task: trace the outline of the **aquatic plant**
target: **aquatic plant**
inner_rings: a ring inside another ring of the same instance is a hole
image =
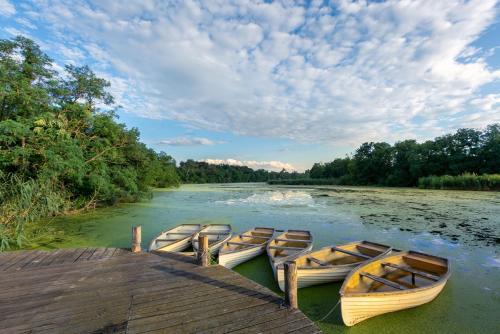
[[[462,190],[500,190],[500,174],[487,174],[479,175],[468,173],[463,173],[465,174],[454,176],[448,175],[423,177],[419,179],[418,187],[424,189],[439,189]]]

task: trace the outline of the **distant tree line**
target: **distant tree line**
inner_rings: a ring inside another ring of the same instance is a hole
[[[162,187],[178,185],[179,181],[173,158],[164,153],[157,153],[139,141],[139,132],[136,128],[128,129],[117,121],[113,111],[103,111],[99,107],[113,104],[113,98],[108,92],[109,82],[98,77],[86,66],[66,66],[64,75],[57,73],[53,68],[51,59],[32,41],[22,36],[11,40],[0,40],[0,250],[23,241],[25,224],[42,217],[81,210],[99,205],[107,205],[122,201],[134,201],[149,194],[149,187]]]
[[[331,163],[315,163],[310,170],[306,172],[310,178],[332,183],[348,185],[376,185],[412,187],[417,186],[420,178],[431,176],[458,176],[464,174],[495,174],[500,173],[500,124],[491,124],[485,130],[465,129],[460,129],[455,133],[446,135],[420,143],[414,140],[404,140],[393,145],[383,142],[375,142],[363,143],[352,156],[334,159]]]
[[[180,178],[183,183],[223,183],[246,182],[266,182],[270,180],[285,179],[292,179],[303,178],[305,175],[295,172],[289,172],[283,169],[282,171],[278,172],[261,169],[255,170],[245,166],[239,166],[224,164],[210,164],[206,162],[189,160],[180,163],[177,169]]]

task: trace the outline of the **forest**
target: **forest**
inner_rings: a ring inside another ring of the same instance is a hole
[[[17,37],[10,40],[0,40],[0,204],[0,250],[22,243],[25,237],[24,231],[27,223],[43,217],[74,213],[101,205],[109,205],[119,202],[131,202],[150,195],[149,188],[179,185],[174,158],[162,152],[158,153],[139,142],[139,131],[135,128],[129,129],[117,121],[112,97],[108,91],[109,82],[96,76],[87,66],[66,65],[63,73],[57,73],[54,69],[53,62],[33,41],[23,37]]]
[[[398,142],[393,145],[383,142],[375,142],[363,143],[352,156],[336,159],[327,163],[315,163],[305,175],[304,184],[308,183],[308,175],[311,184],[376,185],[410,187],[419,186],[423,188],[456,189],[470,189],[471,179],[475,189],[497,189],[500,185],[498,176],[480,176],[484,174],[500,174],[500,124],[491,124],[482,130],[468,129],[459,129],[455,133],[442,136],[420,143],[414,140],[406,140]],[[446,176],[447,184],[439,183],[439,179],[435,178],[433,183],[423,177],[439,177]],[[300,180],[293,181],[283,181],[283,183],[298,184]]]
[[[266,182],[272,180],[280,180],[282,179],[291,180],[305,177],[304,174],[283,170],[279,172],[265,170],[263,169],[254,170],[246,166],[238,166],[223,164],[220,165],[210,164],[200,161],[190,160],[180,162],[179,166],[177,170],[182,183],[221,183],[244,182]]]

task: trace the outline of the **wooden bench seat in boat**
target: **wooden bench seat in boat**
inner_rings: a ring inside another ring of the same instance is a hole
[[[256,235],[241,234],[240,236],[239,234],[240,237],[245,238],[252,238],[265,239],[269,239],[273,238],[271,237]]]
[[[285,250],[304,250],[304,248],[302,247],[295,247],[279,246],[269,246],[270,249]]]
[[[332,247],[332,250],[343,253],[354,256],[366,259],[370,259],[373,258],[364,254],[359,253],[346,250],[336,247]]]
[[[379,276],[373,275],[365,272],[361,272],[360,275],[360,276],[369,278],[370,279],[377,282],[388,286],[399,290],[407,290],[408,288],[395,282],[389,280],[381,277]]]
[[[203,235],[226,235],[230,233],[231,232],[220,231],[222,232],[201,232],[198,234]]]
[[[310,243],[313,241],[308,240],[292,239],[277,238],[273,240],[284,242],[299,242],[306,243]]]
[[[381,264],[383,265],[381,266],[385,266],[397,269],[411,273],[414,275],[421,276],[421,277],[429,279],[430,280],[437,281],[441,278],[439,276],[433,275],[426,272],[414,269],[409,267],[402,266],[395,264],[386,262]]]
[[[230,245],[248,246],[259,246],[264,245],[266,244],[256,243],[252,243],[240,242],[228,241],[227,244]]]
[[[320,265],[320,266],[327,267],[331,267],[333,266],[328,263],[314,257],[310,256],[307,258],[310,262],[314,262]]]

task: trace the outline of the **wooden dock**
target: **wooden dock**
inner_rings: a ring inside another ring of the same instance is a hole
[[[283,307],[281,298],[262,286],[230,270],[220,266],[201,267],[195,264],[193,258],[175,254],[161,255],[149,253],[132,253],[128,250],[112,248],[89,248],[85,249],[68,249],[52,251],[21,251],[0,253],[0,333],[219,333],[320,333],[319,329],[301,312]]]

